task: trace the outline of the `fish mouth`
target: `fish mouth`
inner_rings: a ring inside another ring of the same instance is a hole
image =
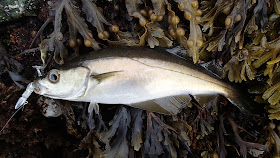
[[[49,92],[49,88],[48,88],[45,86],[41,84],[40,85],[40,80],[37,80],[33,82],[34,84],[33,83],[34,87],[34,92],[37,94],[45,96],[51,98],[56,99],[60,99],[60,97],[48,94]]]
[[[43,95],[47,88],[41,84],[40,84],[38,80],[37,80],[35,81],[34,82],[34,92],[38,94]]]

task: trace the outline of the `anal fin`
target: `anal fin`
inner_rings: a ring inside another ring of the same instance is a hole
[[[191,100],[191,97],[188,95],[182,95],[178,96],[171,96],[155,99],[143,102],[135,103],[130,105],[130,106],[141,109],[154,112],[165,114],[170,114],[175,115],[179,113],[182,109],[188,105]]]
[[[206,94],[208,95],[204,94],[206,95],[193,95],[193,96],[197,102],[198,102],[200,106],[204,106],[203,105],[208,103],[216,98],[218,94],[211,94],[213,95]]]
[[[152,100],[148,100],[150,101],[139,102],[139,103],[130,104],[130,106],[136,108],[149,111],[151,112],[155,112],[163,114],[171,114]]]

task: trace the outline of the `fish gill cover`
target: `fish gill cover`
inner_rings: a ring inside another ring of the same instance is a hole
[[[57,119],[44,119],[39,113],[39,109],[36,104],[35,94],[26,109],[12,120],[0,136],[0,151],[1,157],[46,157],[52,154],[63,157],[131,157],[226,157],[230,155],[236,157],[280,157],[279,121],[280,117],[280,39],[279,35],[280,9],[280,0],[211,0],[207,1],[187,0],[138,0],[104,1],[80,0],[58,0],[56,1],[44,1],[37,2],[40,9],[37,17],[26,18],[27,22],[11,24],[1,24],[0,31],[5,35],[1,37],[0,68],[0,118],[0,125],[3,126],[11,115],[16,100],[20,95],[18,87],[23,88],[27,80],[33,80],[36,76],[36,71],[30,66],[41,65],[40,70],[44,74],[56,64],[62,64],[82,53],[117,45],[122,46],[170,47],[181,46],[187,53],[180,54],[186,57],[191,57],[194,63],[202,63],[215,60],[223,66],[222,71],[224,79],[244,85],[248,88],[252,98],[262,106],[262,115],[253,117],[244,115],[224,98],[219,96],[205,104],[201,105],[194,98],[188,106],[175,116],[168,116],[122,106],[100,106],[100,114],[87,114],[83,103],[76,103],[56,100],[57,104],[61,106],[64,116]],[[4,47],[9,50],[9,54],[5,51]],[[63,128],[66,122],[67,131]]]

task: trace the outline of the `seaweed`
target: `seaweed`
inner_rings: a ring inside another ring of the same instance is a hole
[[[204,14],[201,20],[203,26],[202,30],[205,32],[209,30],[208,35],[208,36],[212,36],[214,32],[214,21],[219,15],[220,14],[224,13],[224,14],[228,15],[229,13],[232,9],[233,5],[233,1],[216,0],[218,1],[214,2],[216,1],[202,1],[201,3],[202,5],[201,10],[207,14]],[[225,34],[224,32],[223,34]]]
[[[223,68],[223,71],[224,79],[227,75],[230,82],[240,82],[244,80],[244,81],[248,80],[246,79],[246,75],[248,79],[252,80],[255,78],[256,74],[256,70],[252,63],[252,57],[249,53],[249,52],[246,48],[242,48],[244,49],[237,51],[239,52],[235,54],[237,55],[232,56],[232,58],[225,64]]]
[[[159,23],[155,22],[151,23],[149,23],[146,25],[147,29],[147,35],[146,39],[150,48],[154,48],[156,46],[165,47],[169,47],[173,45],[173,42],[168,38],[166,36],[163,30],[162,28],[161,30]]]
[[[132,131],[131,140],[131,145],[134,149],[135,151],[139,151],[142,145],[143,141],[142,131],[142,127],[143,123],[142,116],[143,111],[139,109],[135,109],[134,112],[134,118],[135,118],[133,127]]]
[[[265,47],[263,49],[259,49],[258,55],[259,55],[257,60],[253,63],[254,67],[258,68],[262,65],[266,63],[267,65],[267,67],[265,71],[264,70],[264,75],[268,75],[271,79],[272,78],[275,70],[277,71],[278,70],[277,67],[278,67],[277,65],[279,61],[278,52],[279,54],[279,48],[280,50],[279,44],[280,38],[278,38],[270,42],[266,42],[266,40],[264,40],[262,45]],[[264,36],[262,39],[266,39]]]
[[[103,149],[101,148],[102,146],[98,137],[100,137],[98,134],[97,137],[94,133],[90,132],[83,138],[83,139],[80,143],[80,149],[85,148],[86,148],[90,151],[89,152],[87,156],[88,157],[104,157],[105,154]]]
[[[126,0],[125,6],[126,4],[127,11],[129,15],[139,19],[139,22],[141,26],[145,26],[146,24],[146,18],[141,14],[139,9],[139,5],[143,4],[144,3],[140,0],[131,0],[133,1]]]
[[[79,7],[75,6],[75,2],[72,0],[68,0],[64,1],[60,0],[55,3],[53,7],[50,11],[50,16],[55,17],[52,20],[54,24],[54,31],[50,34],[48,39],[43,40],[40,44],[40,48],[42,56],[43,63],[44,63],[45,57],[48,51],[54,51],[54,60],[59,64],[64,64],[64,59],[68,57],[68,52],[64,44],[66,40],[62,33],[61,29],[63,25],[61,21],[63,20],[62,14],[64,10],[67,16],[67,20],[69,29],[69,33],[70,35],[68,40],[69,42],[69,46],[73,48],[77,56],[80,49],[78,49],[82,43],[80,39],[78,33],[84,38],[84,42],[85,46],[90,47],[96,50],[100,48],[99,44],[94,40],[92,32],[88,27],[88,25],[85,20],[81,15]],[[86,20],[93,26],[97,29],[99,39],[105,39],[109,38],[109,32],[104,30],[103,24],[110,25],[104,17],[98,10],[97,6],[93,2],[89,0],[82,0],[82,9],[86,15]],[[42,33],[43,29],[37,33]]]
[[[236,141],[240,147],[240,152],[242,156],[246,158],[247,152],[247,148],[254,148],[264,151],[268,152],[268,147],[265,145],[259,144],[257,143],[247,142],[241,139],[237,131],[239,127],[228,115],[227,119],[228,118],[230,124],[231,124],[234,134]]]
[[[93,25],[97,30],[99,39],[100,38],[101,39],[109,38],[105,35],[109,33],[105,31],[103,24],[110,25],[109,23],[100,12],[97,7],[92,1],[88,0],[82,0],[82,9],[86,15],[87,19],[85,19]]]
[[[165,13],[165,3],[167,3],[163,0],[153,0],[152,3],[154,8],[152,11],[150,8],[146,7],[145,9],[139,10],[139,6],[144,2],[140,1],[127,1],[126,5],[127,9],[129,15],[139,19],[139,22],[140,26],[144,27],[144,33],[141,35],[139,44],[133,46],[141,46],[145,45],[143,40],[145,39],[150,48],[154,48],[155,46],[168,47],[172,46],[173,42],[169,39],[159,23],[157,22],[163,20],[163,17]],[[149,15],[149,19],[145,18]]]
[[[280,4],[279,0],[218,0],[214,1],[180,0],[140,0],[112,1],[72,0],[58,0],[51,4],[48,16],[32,43],[30,49],[37,42],[35,38],[40,38],[39,49],[44,68],[53,68],[52,55],[56,63],[61,64],[79,55],[80,51],[87,51],[96,50],[114,45],[159,47],[183,46],[185,53],[179,55],[192,57],[193,63],[205,63],[215,59],[223,68],[222,76],[231,82],[256,85],[260,83],[260,90],[252,92],[252,97],[262,105],[267,112],[263,114],[270,119],[280,120],[280,84],[279,77],[280,67],[279,44]],[[115,106],[111,109],[101,107],[101,114],[81,112],[75,113],[75,106],[69,106],[75,103],[60,101],[66,120],[67,132],[79,139],[84,138],[80,143],[80,150],[89,149],[88,156],[99,157],[183,157],[190,156],[213,157],[240,156],[245,157],[249,154],[254,157],[279,156],[279,132],[270,126],[263,129],[267,124],[267,119],[254,116],[254,120],[248,118],[252,116],[245,116],[232,107],[223,97],[219,97],[207,103],[201,103],[197,97],[192,95],[193,101],[176,116],[166,116],[124,106]],[[17,68],[23,66],[17,63],[24,57],[37,58],[29,55],[38,47],[18,54],[16,60],[10,60],[10,54],[0,53],[1,76],[7,74],[19,86],[23,87],[21,83],[26,81]],[[2,89],[7,89],[9,93],[17,93],[18,89],[13,86],[7,88],[1,84]],[[5,106],[11,97],[8,96],[1,100]],[[114,113],[114,117],[109,124],[111,118],[102,113]],[[17,39],[11,35],[11,41],[15,44]],[[30,144],[35,144],[35,140],[30,139]],[[11,126],[11,129],[24,128]],[[255,122],[255,120],[266,120],[263,122]],[[9,133],[9,130],[4,131],[5,135]],[[16,49],[11,49],[14,54]],[[12,142],[16,140],[6,139]],[[269,153],[265,145],[270,149]],[[254,129],[260,130],[257,133]],[[251,130],[249,134],[246,130]]]
[[[126,32],[120,31],[116,33],[115,34],[115,39],[117,39],[113,41],[109,40],[108,41],[109,44],[113,45],[117,45],[134,46],[141,46],[145,45],[145,33],[139,37],[138,37],[137,33],[130,32]]]
[[[199,2],[195,0],[185,0],[187,1],[180,0],[176,0],[176,1],[178,4],[179,9],[184,12],[184,15],[185,19],[189,21],[190,25],[190,31],[189,36],[186,43],[183,44],[186,49],[188,50],[190,55],[192,56],[194,63],[197,63],[199,59],[199,51],[200,49],[203,45],[203,38],[201,29],[199,25],[199,24],[201,21],[201,17],[202,11],[198,9],[199,6]]]
[[[81,135],[78,131],[76,127],[76,117],[74,112],[72,108],[70,103],[68,102],[67,101],[64,107],[60,102],[56,100],[55,102],[60,106],[66,119],[66,125],[68,133],[77,137],[78,138],[82,137],[81,136]]]
[[[1,43],[0,44],[0,74],[1,78],[6,72],[13,81],[19,88],[23,89],[25,87],[20,83],[28,83],[28,80],[24,78],[24,77],[20,75],[20,73],[22,70],[22,66],[17,60],[11,59],[7,52]]]
[[[267,131],[268,129],[269,133],[268,139],[266,144],[269,148],[274,147],[275,149],[275,151],[273,155],[276,156],[280,156],[280,141],[279,134],[276,134],[276,132],[274,130],[276,126],[276,124],[272,122],[270,122],[266,128]],[[279,130],[279,127],[276,128]]]
[[[147,120],[147,125],[146,138],[144,144],[144,153],[150,156],[158,156],[164,153],[163,148],[161,145],[161,143],[163,140],[162,130],[164,130],[154,121],[156,120],[152,119],[151,113],[148,113]]]
[[[105,157],[109,158],[118,157],[127,157],[129,152],[127,137],[127,133],[129,125],[131,120],[131,116],[129,111],[124,107],[121,107],[119,111],[115,116],[111,123],[112,126],[111,127],[107,133],[103,136],[102,141],[106,144]]]
[[[162,20],[164,15],[165,15],[165,7],[166,3],[165,0],[151,0],[153,5],[153,12],[156,16],[157,17],[156,19],[157,21],[161,21]]]

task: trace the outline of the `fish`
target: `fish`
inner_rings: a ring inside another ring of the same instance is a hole
[[[170,53],[163,49],[157,48],[152,49],[144,47],[111,47],[89,53],[81,56],[57,68],[51,70],[44,76],[36,80],[30,84],[29,96],[31,91],[50,98],[81,102],[89,102],[88,112],[95,111],[97,114],[99,110],[99,104],[121,104],[153,112],[170,115],[176,115],[189,104],[193,97],[202,105],[206,103],[214,97],[220,95],[225,97],[243,112],[250,113],[253,107],[249,103],[247,98],[242,95],[237,88],[222,80],[211,72],[198,65],[194,64],[192,61]],[[16,108],[20,107],[28,98],[24,97],[17,103]]]

